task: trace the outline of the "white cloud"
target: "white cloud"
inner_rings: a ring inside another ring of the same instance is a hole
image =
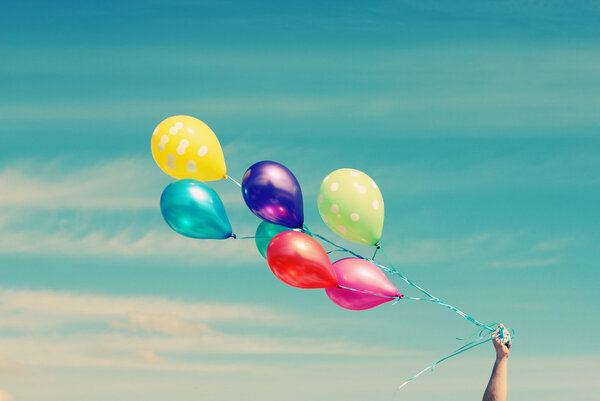
[[[42,367],[149,369],[222,372],[235,370],[270,369],[254,364],[211,363],[206,357],[213,355],[308,355],[383,355],[402,354],[401,350],[391,350],[378,346],[360,346],[351,342],[307,336],[281,336],[268,327],[292,327],[308,320],[316,324],[314,319],[291,314],[272,308],[248,305],[185,301],[156,297],[129,297],[83,294],[65,292],[0,289],[0,328],[8,329],[0,338],[0,349],[10,350],[11,355],[1,355],[0,368],[5,372],[20,373]],[[210,325],[226,324],[227,330],[214,330]],[[248,328],[253,328],[253,334],[245,334]]]
[[[191,264],[198,266],[230,265],[243,261],[259,261],[260,257],[252,241],[228,239],[224,240],[201,240],[184,237],[166,228],[162,230],[153,230],[141,235],[136,233],[129,229],[110,235],[102,231],[97,231],[81,236],[65,232],[49,233],[44,231],[26,230],[13,230],[0,227],[0,253],[55,254],[75,256],[97,256],[103,258],[156,258],[173,262]]]
[[[56,254],[78,256],[124,257],[128,258],[149,257],[194,261],[201,256],[206,264],[216,264],[246,260],[258,260],[252,241],[216,240],[201,240],[186,238],[170,230],[160,218],[159,199],[164,181],[157,178],[150,179],[146,171],[152,169],[157,177],[164,175],[153,163],[149,165],[140,159],[117,159],[102,165],[92,165],[70,171],[64,162],[43,164],[36,167],[35,163],[23,163],[0,170],[0,187],[11,189],[0,196],[0,206],[4,211],[0,217],[0,253]],[[246,207],[237,187],[233,188],[221,183],[221,197],[230,209],[242,210]],[[257,227],[253,224],[233,222],[234,233],[243,235],[252,234]],[[153,212],[160,227],[146,228],[139,212]],[[123,213],[138,213],[130,219],[127,214],[120,218],[113,217]],[[252,215],[247,211],[243,220]]]
[[[194,336],[198,336],[206,334],[214,334],[214,331],[209,328],[207,324],[203,323],[194,323],[183,320],[170,315],[155,315],[143,313],[129,313],[127,319],[126,323],[116,320],[109,321],[109,325],[115,328],[127,329],[133,331],[141,331],[149,333],[161,333],[173,335]]]
[[[0,372],[2,373],[19,374],[23,374],[27,372],[26,366],[19,362],[13,359],[9,356],[4,354],[0,354]]]
[[[0,389],[0,401],[13,401],[14,398],[13,395],[6,391],[2,389]]]
[[[51,209],[109,209],[114,210],[123,209],[156,208],[160,194],[152,195],[151,182],[145,172],[148,166],[140,160],[132,159],[119,159],[106,164],[73,169],[66,163],[59,165],[48,163],[29,163],[5,168],[0,174],[0,185],[4,188],[10,188],[10,191],[5,191],[0,199],[0,206],[18,208]],[[55,173],[48,175],[49,170]]]
[[[537,259],[527,259],[527,258],[516,260],[508,260],[496,261],[489,263],[489,266],[496,268],[504,268],[515,269],[522,268],[539,267],[543,267],[557,264],[561,262],[560,258],[556,257],[551,258]]]
[[[0,310],[6,318],[0,320],[0,328],[26,328],[30,330],[37,328],[59,327],[64,323],[105,321],[134,316],[155,316],[159,321],[167,316],[175,316],[187,320],[209,322],[235,321],[274,325],[286,324],[291,319],[285,314],[272,308],[242,304],[231,304],[207,302],[199,302],[147,296],[113,296],[68,292],[36,290],[16,290],[0,288]],[[24,322],[22,318],[29,314],[37,315],[28,326],[21,326]],[[17,322],[14,326],[10,322]]]
[[[142,362],[149,364],[155,364],[161,361],[161,359],[155,352],[147,350],[138,350],[137,349],[136,354]]]
[[[73,209],[80,210],[129,210],[152,209],[158,210],[160,197],[166,176],[150,159],[134,158],[112,159],[106,163],[83,166],[72,166],[65,161],[57,162],[24,161],[5,167],[0,173],[0,187],[10,189],[3,192],[0,201],[0,207],[21,209],[25,208],[40,210]],[[219,194],[222,200],[233,204],[243,202],[238,190]]]
[[[536,244],[532,247],[532,251],[553,251],[565,248],[568,245],[574,241],[572,238],[561,238],[563,239],[558,239],[543,241]],[[581,242],[581,238],[577,241]]]

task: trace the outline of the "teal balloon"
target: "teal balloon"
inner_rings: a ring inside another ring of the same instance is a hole
[[[223,204],[217,193],[205,183],[192,179],[182,179],[168,185],[162,193],[160,201],[160,208],[163,217],[171,229],[180,234],[190,238],[207,239],[225,239],[232,236],[232,229]]]
[[[267,221],[262,221],[257,228],[255,235],[255,239],[256,247],[261,254],[266,260],[266,251],[269,244],[272,238],[278,234],[287,231],[291,231],[290,227],[287,227],[271,223]]]

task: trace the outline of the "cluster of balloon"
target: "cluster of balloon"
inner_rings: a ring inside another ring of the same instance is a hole
[[[273,274],[285,284],[301,289],[323,289],[331,301],[343,308],[351,310],[370,309],[387,302],[405,298],[388,279],[382,270],[400,277],[404,282],[425,294],[427,298],[409,298],[407,299],[431,301],[455,312],[481,329],[480,336],[406,381],[400,388],[427,370],[447,359],[488,341],[495,337],[486,338],[490,333],[508,343],[510,339],[504,328],[495,324],[486,325],[436,297],[409,280],[396,270],[373,262],[374,256],[367,259],[309,230],[304,224],[303,198],[299,182],[287,167],[272,161],[259,161],[246,170],[241,184],[226,175],[226,167],[220,143],[211,129],[201,121],[192,117],[179,115],[167,118],[156,127],[152,136],[151,147],[154,160],[163,171],[177,180],[165,188],[160,199],[160,208],[167,225],[178,233],[187,237],[202,239],[218,239],[235,238],[224,205],[216,192],[204,182],[228,178],[241,187],[243,198],[250,211],[262,220],[256,230],[254,238],[258,251],[265,258]],[[320,217],[332,231],[344,239],[379,249],[384,219],[384,202],[377,184],[366,174],[358,170],[343,168],[332,172],[324,178],[319,189],[317,204]],[[314,236],[353,256],[333,261]]]
[[[193,117],[178,115],[163,120],[154,130],[151,141],[151,148],[153,157],[158,166],[167,174],[178,180],[168,185],[163,192],[160,199],[160,207],[163,218],[174,231],[188,237],[200,239],[225,239],[233,236],[232,229],[223,204],[218,194],[202,181],[211,181],[227,178],[225,161],[220,143],[211,129],[203,122]]]
[[[402,297],[380,269],[368,260],[357,258],[347,258],[332,262],[327,252],[304,226],[303,198],[299,182],[287,167],[272,161],[260,161],[247,169],[240,184],[244,201],[250,210],[263,221],[259,225],[254,236],[257,249],[266,259],[273,274],[284,283],[297,288],[310,289],[322,288],[333,302],[344,308],[352,310],[365,310]],[[223,204],[217,193],[204,182],[227,178],[225,162],[220,144],[212,130],[200,120],[187,116],[173,116],[162,121],[152,134],[151,147],[154,160],[163,171],[178,180],[165,187],[160,200],[161,212],[169,227],[181,235],[199,239],[218,239],[235,238]],[[335,233],[348,240],[368,245],[377,245],[381,237],[383,222],[383,199],[375,182],[363,172],[351,169],[341,169],[333,172],[324,179],[319,192],[318,207],[322,219]]]
[[[357,258],[345,259],[332,263],[325,249],[303,229],[303,200],[300,185],[291,171],[281,164],[271,161],[262,161],[251,166],[244,175],[241,186],[244,199],[249,209],[262,220],[256,231],[255,239],[258,250],[267,260],[269,266],[276,278],[293,287],[307,289],[324,288],[330,299],[339,306],[352,310],[364,310],[400,298],[400,294],[378,267],[366,260]],[[383,201],[376,185],[366,174],[353,170],[343,169],[332,173],[324,181],[337,182],[333,188],[322,186],[318,200],[320,212],[322,205],[328,205],[321,212],[324,221],[345,238],[362,243],[377,244],[381,235],[383,220]],[[347,174],[358,179],[348,184]],[[364,221],[375,216],[375,223]],[[356,199],[358,194],[366,195],[361,199]],[[373,209],[374,202],[378,205]],[[360,215],[364,216],[361,223]]]

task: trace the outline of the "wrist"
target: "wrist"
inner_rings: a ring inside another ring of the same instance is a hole
[[[508,355],[497,355],[496,357],[496,361],[498,362],[507,360],[508,359]]]

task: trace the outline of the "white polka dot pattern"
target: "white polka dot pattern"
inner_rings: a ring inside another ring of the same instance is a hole
[[[164,152],[165,150],[165,146],[168,142],[169,141],[169,137],[166,135],[162,135],[159,143],[158,146],[159,151]]]
[[[187,164],[187,170],[192,173],[196,171],[196,165],[195,161],[191,160],[189,160]]]
[[[167,157],[167,164],[168,168],[174,169],[175,167],[174,163],[175,161],[175,156],[171,154],[170,153]]]
[[[354,169],[339,169],[326,176],[321,185],[317,201],[319,212],[324,222],[337,234],[349,240],[368,245],[376,244],[380,240],[383,224],[383,199],[376,183],[366,174]]]
[[[191,116],[177,115],[165,119],[154,129],[150,143],[153,157],[158,166],[167,174],[177,179],[190,178],[202,181],[211,181],[226,178],[226,167],[221,146],[217,138],[210,128],[203,122]]]
[[[179,144],[179,145],[176,150],[176,151],[179,155],[183,155],[185,153],[186,149],[189,145],[189,141],[185,139],[182,139]]]

